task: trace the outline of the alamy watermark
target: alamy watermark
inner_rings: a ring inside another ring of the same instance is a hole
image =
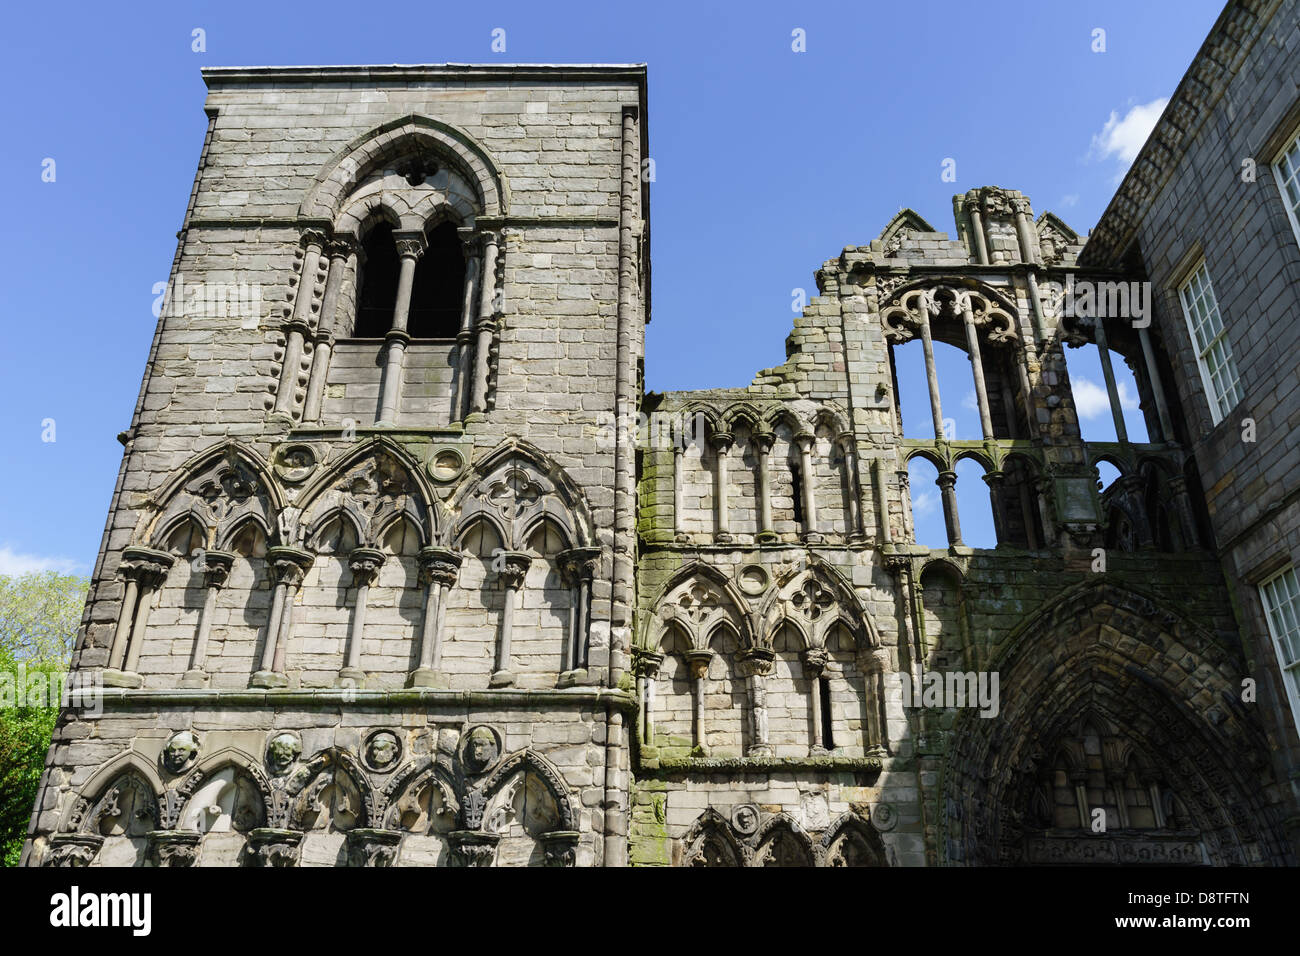
[[[1078,279],[1071,273],[1064,284],[1057,282],[1044,282],[1043,289],[1046,297],[1061,317],[1094,318],[1116,318],[1129,320],[1134,328],[1145,328],[1151,325],[1153,296],[1151,283],[1144,281],[1099,281]]]
[[[955,709],[960,708],[978,708],[980,718],[995,718],[1000,711],[999,672],[950,671],[944,672],[934,670],[923,673],[919,681],[909,674],[900,674],[900,689],[904,709],[921,708]]]
[[[152,289],[154,295],[153,312],[155,317],[217,318],[239,320],[242,328],[256,329],[262,317],[263,290],[261,284],[242,282],[186,282],[183,274],[178,273],[173,283],[157,282]]]
[[[0,671],[0,709],[20,707],[47,707],[78,708],[85,717],[99,717],[103,711],[103,688],[102,675],[100,671],[76,672],[34,670],[29,672],[24,662],[19,662],[14,671]]]

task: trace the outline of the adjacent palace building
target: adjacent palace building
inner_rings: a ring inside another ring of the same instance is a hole
[[[23,859],[39,866],[791,866],[1070,864],[1295,865],[1300,855],[1300,21],[1295,0],[1233,0],[1222,13],[1098,225],[1085,237],[1014,189],[983,186],[954,197],[955,236],[904,209],[874,238],[829,257],[787,341],[787,361],[740,388],[644,394],[642,346],[651,303],[646,69],[641,66],[411,66],[206,69],[208,129],[120,469],[73,664],[76,681],[103,692],[61,714]],[[1119,440],[1083,441],[1066,360],[1073,350],[1097,350]],[[981,433],[958,438],[945,425],[934,355],[941,345],[966,353]],[[897,362],[906,353],[929,371],[930,406],[907,410],[929,438],[904,438]],[[958,472],[994,518],[996,548],[963,544]],[[942,505],[949,546],[918,546],[912,506],[923,492]],[[1132,381],[1146,434],[1128,435],[1122,411]]]

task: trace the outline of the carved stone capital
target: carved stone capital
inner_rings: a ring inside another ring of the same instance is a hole
[[[455,585],[463,558],[459,552],[439,547],[424,547],[419,553],[418,558],[421,580],[426,583],[433,582],[448,588]]]
[[[205,586],[209,588],[223,588],[227,582],[236,556],[232,553],[223,551],[207,550],[202,553],[198,567],[205,576]]]
[[[829,653],[822,647],[813,647],[805,650],[802,656],[805,669],[815,678],[821,675],[829,661]]]
[[[657,677],[664,658],[662,653],[648,650],[643,648],[634,647],[631,651],[633,662],[634,673],[638,676],[653,679]]]
[[[729,450],[732,446],[734,442],[734,437],[730,432],[718,431],[711,434],[708,439],[710,445],[716,453],[723,453]]]
[[[308,249],[315,247],[318,252],[323,249],[328,240],[326,233],[323,229],[313,227],[309,227],[302,230],[301,239],[303,246]]]
[[[368,828],[355,828],[346,832],[346,840],[349,865],[355,867],[391,867],[396,859],[403,831]]]
[[[298,864],[303,833],[299,831],[269,827],[260,827],[249,831],[247,849],[254,866],[283,868],[294,867]]]
[[[283,546],[276,546],[267,550],[267,561],[273,572],[274,580],[278,583],[283,582],[295,588],[301,585],[303,578],[314,562],[314,556],[309,552],[298,548]]]
[[[94,858],[104,841],[104,837],[94,834],[69,833],[51,835],[41,866],[47,867],[72,868],[86,867]]]
[[[201,833],[194,831],[161,830],[148,833],[148,854],[155,867],[193,867],[198,861]]]
[[[761,454],[769,453],[774,445],[775,441],[775,432],[765,427],[752,432],[751,439],[757,451]]]
[[[694,649],[686,651],[684,655],[688,663],[693,679],[704,679],[707,675],[709,665],[714,655],[712,649]]]
[[[545,866],[550,867],[574,867],[576,863],[576,850],[580,836],[579,831],[557,830],[544,833],[540,836],[545,855]]]
[[[122,577],[129,580],[134,579],[141,587],[156,587],[162,583],[175,560],[174,556],[170,553],[142,547],[129,547],[124,550],[119,570]]]
[[[531,555],[524,552],[502,551],[493,556],[493,565],[506,588],[517,589],[522,586],[525,577],[531,563]]]
[[[423,232],[404,232],[394,233],[394,240],[399,257],[418,260],[426,250],[426,241]]]
[[[815,443],[815,434],[809,431],[800,431],[793,436],[794,440],[802,453],[810,451]]]
[[[597,547],[579,547],[560,552],[557,556],[562,572],[572,581],[576,583],[584,581],[590,583],[599,569],[601,556],[601,550]]]
[[[364,547],[353,550],[349,555],[348,564],[353,576],[353,582],[358,586],[368,586],[373,584],[385,560],[385,556],[383,552],[377,549]]]
[[[939,471],[936,479],[936,483],[941,489],[946,491],[954,488],[957,480],[957,475],[955,471]]]
[[[869,674],[882,674],[888,670],[891,659],[888,650],[882,647],[877,647],[864,652],[860,656],[862,666]]]
[[[356,242],[352,237],[339,235],[327,242],[324,248],[325,254],[331,259],[347,259],[356,251]]]
[[[773,649],[764,647],[754,647],[740,650],[735,656],[745,676],[764,676],[770,673],[772,669],[775,653]]]
[[[451,849],[450,864],[456,867],[489,867],[493,863],[500,838],[499,834],[475,830],[450,831],[448,838]]]

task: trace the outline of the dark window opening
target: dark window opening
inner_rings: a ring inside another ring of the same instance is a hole
[[[821,724],[822,746],[827,750],[834,750],[832,714],[830,692],[830,680],[825,677],[819,677],[821,702]]]
[[[407,325],[408,332],[414,338],[454,338],[460,327],[464,296],[465,264],[461,243],[455,225],[445,221],[429,232],[427,247],[416,266]]]
[[[358,262],[358,279],[357,314],[353,334],[357,338],[381,338],[391,329],[399,271],[399,262],[392,227],[386,222],[377,223],[366,235]]]
[[[802,471],[801,464],[795,461],[790,461],[793,507],[795,521],[801,525],[805,524],[805,517],[802,496]]]

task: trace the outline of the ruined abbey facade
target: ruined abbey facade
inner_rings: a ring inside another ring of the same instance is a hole
[[[208,132],[105,529],[73,670],[103,693],[60,716],[25,855],[27,865],[252,866],[1294,864],[1300,854],[1300,642],[1297,351],[1300,347],[1300,61],[1294,3],[1229,3],[1098,227],[1085,237],[1011,188],[970,188],[954,198],[954,235],[909,210],[816,269],[817,290],[787,338],[787,361],[742,388],[644,394],[643,344],[651,297],[644,67],[492,66],[206,69]],[[1083,442],[1064,354],[1098,350],[1120,440]],[[945,430],[933,355],[936,341],[967,353],[982,435],[960,441]],[[903,438],[895,353],[921,352],[930,375],[932,439]],[[998,547],[964,545],[955,485],[963,460],[983,469]],[[917,545],[908,464],[920,457],[936,468],[949,546]],[[1064,308],[1058,290],[1090,283],[1113,298],[1130,283],[1150,283],[1150,320]],[[1133,371],[1149,441],[1127,439],[1114,380],[1120,362]],[[1251,183],[1239,176],[1243,156],[1258,161]],[[1101,488],[1099,462],[1121,475]]]

